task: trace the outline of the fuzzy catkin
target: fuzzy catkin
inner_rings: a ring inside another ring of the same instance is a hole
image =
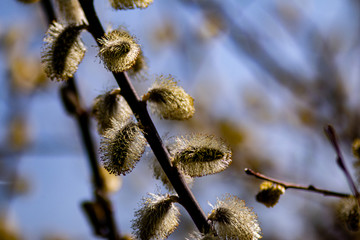
[[[84,56],[86,49],[79,37],[80,33],[87,26],[83,25],[70,25],[66,27],[59,23],[53,22],[46,34],[44,40],[45,44],[42,53],[42,63],[44,67],[45,72],[50,79],[55,80],[66,80],[74,75],[78,67]]]
[[[215,234],[213,233],[209,233],[205,235],[199,232],[194,232],[189,235],[189,238],[186,238],[186,240],[222,240],[218,237],[220,236],[215,236]]]
[[[133,79],[139,80],[146,80],[147,78],[147,72],[148,66],[146,62],[145,58],[142,51],[140,51],[140,53],[137,58],[134,64],[131,68],[127,70],[127,74]]]
[[[218,199],[212,211],[208,216],[208,219],[213,223],[218,236],[222,239],[235,240],[256,240],[261,238],[261,229],[258,222],[256,214],[249,208],[245,206],[245,202],[234,196],[230,195],[226,195],[220,199]]]
[[[186,174],[192,177],[199,177],[220,172],[226,169],[231,164],[232,160],[231,158],[232,154],[230,148],[221,139],[211,135],[201,134],[191,134],[186,136],[176,138],[174,143],[168,146],[170,152],[173,156],[173,164],[182,170]]]
[[[179,217],[180,213],[178,209],[174,204],[174,198],[168,194],[164,195],[153,194],[149,194],[148,197],[143,199],[142,207],[134,213],[136,218],[133,221],[132,227],[134,231],[134,235],[138,238],[142,240],[155,239],[165,239],[175,230],[179,223]]]
[[[360,138],[358,138],[354,140],[352,144],[352,152],[355,157],[359,160],[360,160]]]
[[[142,8],[146,8],[154,1],[152,0],[109,0],[111,4],[111,6],[115,9],[123,10],[126,9]]]
[[[285,193],[285,189],[284,186],[267,181],[264,181],[260,186],[260,191],[256,196],[256,200],[261,203],[262,203],[267,207],[272,207],[276,205],[279,200],[281,195]]]
[[[113,119],[112,123],[112,127],[107,130],[104,135],[100,143],[100,151],[101,155],[100,157],[105,169],[109,172],[116,175],[125,175],[133,170],[136,164],[140,159],[145,150],[146,140],[141,130],[135,122],[129,121],[125,122],[119,122]]]
[[[87,20],[84,13],[82,8],[78,0],[55,0],[55,9],[57,13],[58,19],[59,22],[63,24],[70,25],[74,25],[86,23],[87,25]]]
[[[355,232],[360,230],[360,208],[359,208],[357,199],[354,197],[348,197],[350,198],[345,198],[340,201],[337,209],[339,216],[339,218],[344,224],[348,230],[353,231]]]
[[[92,114],[97,121],[98,125],[98,130],[99,134],[103,135],[107,129],[111,128],[113,119],[119,122],[124,122],[128,120],[132,116],[132,112],[130,108],[125,100],[120,94],[120,88],[114,89],[98,96],[95,98],[92,109]]]
[[[134,38],[126,31],[122,29],[118,29],[110,32],[106,34],[102,38],[98,40],[100,44],[99,56],[104,63],[106,68],[110,71],[115,72],[123,72],[129,70],[135,64],[138,57],[141,51],[140,46],[136,43]]]
[[[153,86],[149,89],[148,93],[143,96],[143,101],[148,101],[152,112],[164,119],[177,120],[185,120],[190,118],[195,114],[194,102],[193,98],[185,92],[183,88],[177,85],[177,83],[173,77],[170,75],[167,77],[163,76],[159,76],[157,80],[154,82]]]

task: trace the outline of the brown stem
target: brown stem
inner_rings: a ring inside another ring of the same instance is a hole
[[[286,182],[272,178],[271,178],[260,173],[254,171],[250,169],[246,168],[245,171],[246,174],[254,176],[257,178],[275,183],[281,185],[286,189],[294,189],[308,191],[317,193],[322,194],[326,196],[331,196],[344,198],[346,197],[350,197],[353,195],[349,194],[342,193],[321,189],[317,188],[312,185],[306,186],[304,186],[292,183]]]
[[[338,165],[343,172],[348,182],[353,193],[357,199],[359,207],[360,207],[360,196],[359,191],[358,191],[354,181],[351,176],[351,175],[346,167],[345,162],[342,155],[338,142],[336,132],[334,128],[330,125],[328,125],[328,126],[324,128],[324,131],[329,140],[333,147],[336,153],[337,157],[336,156],[336,161]]]
[[[146,138],[156,157],[180,198],[181,199],[181,203],[190,215],[200,232],[207,233],[211,228],[203,211],[197,202],[194,196],[187,185],[183,176],[176,167],[171,167],[170,156],[159,135],[150,117],[146,107],[146,103],[142,102],[138,96],[129,79],[125,72],[119,73],[112,72],[118,84],[121,89],[122,95],[125,98],[140,124],[142,125]],[[93,36],[100,47],[100,45],[98,41],[105,33],[98,18],[94,8],[93,1],[87,0],[80,0],[80,3],[84,11],[89,24],[88,30]]]
[[[90,131],[90,122],[89,115],[80,102],[78,92],[76,87],[74,78],[69,78],[65,84],[61,89],[61,94],[63,103],[68,113],[72,114],[76,119],[79,127],[81,131],[82,140],[86,150],[88,157],[93,176],[93,180],[95,185],[95,189],[102,191],[104,190],[104,185],[103,180],[100,174],[99,169],[97,158],[96,149],[95,151],[94,143]]]

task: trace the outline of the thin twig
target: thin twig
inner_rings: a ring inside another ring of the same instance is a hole
[[[345,162],[342,155],[338,142],[336,132],[334,128],[330,125],[328,125],[328,126],[324,128],[324,131],[335,151],[337,156],[336,161],[338,165],[343,172],[354,195],[357,199],[359,207],[360,205],[360,196],[359,191],[358,191],[354,181],[351,176],[351,175],[346,167]]]
[[[342,197],[343,198],[350,197],[353,195],[349,194],[342,193],[321,189],[317,188],[312,185],[306,186],[304,186],[292,183],[286,182],[269,177],[262,174],[254,171],[250,169],[246,168],[245,171],[246,174],[254,176],[257,178],[275,183],[281,185],[286,189],[294,189],[308,191],[317,193],[322,194],[326,196]]]
[[[63,104],[68,112],[73,115],[76,119],[80,128],[81,132],[82,139],[87,153],[93,176],[93,180],[95,185],[95,188],[102,191],[104,188],[104,184],[100,174],[98,164],[96,151],[94,145],[93,139],[90,132],[89,116],[88,113],[82,105],[80,101],[74,78],[69,78],[65,84],[61,89],[61,93]]]
[[[180,202],[187,211],[193,220],[199,231],[205,233],[209,232],[211,227],[204,213],[185,181],[183,174],[175,167],[171,167],[170,156],[159,135],[150,117],[146,107],[146,103],[141,101],[137,94],[128,77],[126,72],[118,73],[112,72],[122,92],[122,96],[125,98],[136,117],[143,127],[144,134],[148,142],[160,164],[179,196],[181,200]],[[93,1],[87,0],[80,0],[80,3],[83,9],[89,24],[88,30],[93,36],[99,45],[100,45],[98,41],[105,33],[94,9]]]

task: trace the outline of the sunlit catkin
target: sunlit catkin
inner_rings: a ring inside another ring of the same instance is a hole
[[[87,25],[87,20],[84,13],[82,8],[79,2],[79,0],[55,0],[54,3],[55,10],[57,14],[57,21],[63,24],[70,25],[86,23]]]
[[[249,208],[245,206],[245,202],[234,196],[227,195],[222,198],[218,199],[212,211],[208,216],[208,219],[212,222],[214,226],[218,236],[222,239],[245,240],[255,240],[261,238],[261,229],[258,222],[256,214]]]
[[[111,6],[115,9],[120,9],[118,10],[125,9],[144,8],[146,8],[154,1],[152,0],[109,0],[111,4]]]
[[[135,122],[129,121],[125,122],[119,122],[113,119],[112,123],[112,127],[107,130],[104,134],[102,139],[100,145],[101,160],[105,169],[109,172],[116,175],[125,175],[133,170],[136,164],[140,159],[144,151],[145,151],[146,141],[145,137],[143,135],[141,130]]]
[[[220,172],[226,169],[232,161],[231,157],[232,155],[231,151],[228,145],[224,143],[221,139],[212,135],[200,134],[192,134],[190,135],[176,138],[174,143],[168,146],[171,155],[173,155],[173,164],[182,170],[186,174],[193,177],[199,177]]]
[[[102,135],[105,131],[111,127],[111,119],[114,119],[119,122],[123,122],[128,120],[132,116],[132,112],[130,108],[125,100],[120,94],[120,88],[114,89],[103,94],[102,94],[95,98],[92,109],[92,114],[97,121],[98,125],[98,132]]]
[[[133,37],[126,31],[122,29],[117,29],[105,34],[105,36],[98,40],[101,45],[99,52],[99,56],[104,63],[106,68],[110,71],[115,72],[122,72],[128,70],[135,64],[138,57],[140,53],[140,47],[135,41]]]
[[[128,75],[133,79],[139,80],[145,80],[147,79],[146,74],[146,70],[149,69],[142,51],[140,51],[140,53],[136,60],[134,65],[128,70],[127,71]]]
[[[66,27],[56,22],[53,22],[46,34],[44,40],[45,44],[42,53],[42,63],[44,67],[45,72],[50,79],[55,80],[66,80],[74,75],[80,63],[84,56],[86,49],[79,37],[80,33],[87,26],[83,25],[70,25]]]
[[[100,170],[100,174],[103,179],[104,185],[104,190],[108,193],[114,193],[118,191],[121,188],[122,184],[122,180],[121,176],[116,176],[112,174],[109,173],[105,168],[101,167],[100,166],[99,172]]]
[[[149,194],[148,197],[143,199],[142,205],[140,209],[135,212],[135,218],[132,225],[133,230],[136,237],[141,240],[158,239],[165,239],[175,230],[179,223],[179,216],[180,214],[178,208],[174,204],[177,198],[176,196],[165,195]]]
[[[358,203],[358,201],[353,197],[349,197],[351,198],[347,198],[341,199],[341,200],[338,206],[338,212],[340,220],[344,223],[348,230],[353,231],[359,231],[360,229],[360,209]]]
[[[194,232],[189,235],[189,238],[186,238],[186,240],[220,240],[219,236],[217,236],[213,233],[209,233],[205,235],[199,232]]]
[[[260,186],[260,191],[256,196],[256,200],[261,203],[268,207],[272,207],[276,205],[279,200],[280,196],[284,193],[285,193],[285,189],[284,186],[267,181],[264,181]]]
[[[354,140],[352,144],[352,151],[354,156],[359,160],[360,160],[360,138],[358,138]]]
[[[160,75],[153,85],[149,90],[148,93],[143,96],[143,100],[149,102],[151,109],[154,113],[159,115],[161,118],[175,120],[183,120],[188,119],[192,117],[195,111],[193,98],[185,92],[183,88],[177,85],[177,83],[172,76],[165,77]]]

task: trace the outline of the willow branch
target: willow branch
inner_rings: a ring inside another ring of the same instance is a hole
[[[100,174],[94,142],[90,130],[90,121],[88,113],[82,105],[80,101],[78,92],[74,78],[69,78],[61,89],[62,102],[67,112],[75,117],[80,131],[83,144],[88,156],[89,164],[91,169],[94,188],[94,193],[97,203],[99,203],[104,214],[102,221],[102,224],[98,224],[101,226],[94,226],[96,233],[96,229],[104,229],[103,236],[105,236],[109,239],[119,239],[118,232],[113,214],[112,207],[110,202],[106,194],[104,182]],[[56,20],[54,9],[50,0],[42,0],[41,5],[46,15],[49,24]],[[85,210],[89,217],[89,212]]]
[[[292,183],[286,182],[269,177],[260,173],[256,172],[251,169],[246,168],[245,171],[246,174],[250,175],[263,180],[268,181],[281,185],[286,189],[294,189],[312,192],[318,193],[327,196],[341,197],[342,198],[350,197],[353,195],[349,194],[342,193],[321,189],[317,188],[313,185],[305,186]]]
[[[185,181],[183,174],[175,167],[171,166],[170,156],[159,135],[150,117],[146,107],[146,103],[139,98],[126,73],[127,72],[118,73],[112,72],[121,90],[123,96],[129,105],[136,117],[138,122],[140,123],[143,128],[144,134],[148,142],[160,164],[173,186],[179,196],[181,204],[182,204],[189,214],[200,232],[207,233],[211,228],[204,213]],[[89,24],[88,30],[96,40],[98,45],[100,46],[98,40],[106,34],[98,18],[94,8],[93,1],[87,0],[80,0],[80,3],[84,11]]]
[[[328,125],[328,126],[324,128],[324,131],[329,140],[333,147],[336,153],[337,157],[336,156],[336,161],[338,165],[343,172],[353,193],[357,199],[359,205],[360,207],[360,196],[359,191],[358,191],[354,181],[351,176],[351,175],[346,167],[345,162],[343,157],[339,146],[335,129],[330,125]]]

